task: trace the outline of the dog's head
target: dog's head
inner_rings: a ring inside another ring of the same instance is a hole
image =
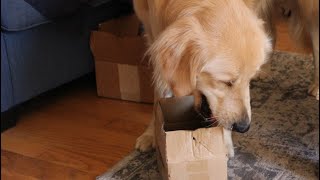
[[[265,62],[267,54],[271,49],[271,45],[268,38],[263,30],[262,22],[251,14],[242,17],[235,17],[242,19],[240,23],[233,19],[215,19],[213,23],[209,18],[197,18],[189,17],[175,22],[166,28],[155,41],[152,45],[149,50],[154,67],[154,76],[158,90],[167,85],[173,92],[175,96],[181,96],[193,94],[195,98],[195,109],[209,120],[215,119],[222,126],[229,129],[233,127],[237,132],[245,132],[249,129],[251,120],[250,94],[249,89],[251,80]]]

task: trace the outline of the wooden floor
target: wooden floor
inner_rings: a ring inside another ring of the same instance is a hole
[[[95,84],[86,80],[72,84],[51,92],[28,103],[21,111],[21,115],[17,126],[1,134],[1,178],[7,180],[22,179],[20,180],[36,179],[53,180],[74,179],[93,179],[98,175],[106,171],[125,156],[133,150],[136,138],[142,133],[150,118],[152,109],[151,105],[132,103],[102,98],[97,98],[96,93]],[[311,49],[303,50],[295,47],[293,42],[288,39],[285,26],[280,24],[277,49],[282,50],[304,53],[309,53]]]

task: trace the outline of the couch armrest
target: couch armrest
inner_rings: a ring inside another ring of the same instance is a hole
[[[13,95],[13,87],[11,78],[11,74],[10,65],[8,59],[6,46],[4,37],[2,33],[1,34],[1,112],[7,111],[7,110],[13,106],[14,106]]]

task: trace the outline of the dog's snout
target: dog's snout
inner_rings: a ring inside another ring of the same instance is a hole
[[[247,132],[250,128],[250,121],[249,117],[247,113],[244,113],[244,114],[241,119],[241,120],[236,123],[233,124],[233,131],[240,132],[238,133],[243,133]]]

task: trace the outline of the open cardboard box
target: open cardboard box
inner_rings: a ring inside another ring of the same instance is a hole
[[[143,59],[146,50],[145,39],[140,35],[141,33],[140,23],[138,19],[135,15],[130,15],[107,21],[107,22],[100,24],[98,31],[93,31],[91,34],[91,41],[90,43],[95,62],[97,92],[99,96],[145,103],[152,103],[154,93],[152,83],[152,69],[148,62],[147,58]]]
[[[155,126],[157,154],[159,171],[162,175],[163,179],[172,180],[227,180],[227,160],[228,162],[227,152],[224,144],[222,127],[200,128],[208,125],[203,123],[203,119],[194,111],[193,104],[194,101],[193,96],[185,96],[187,97],[175,98],[161,99],[157,105],[156,110],[156,121]]]

